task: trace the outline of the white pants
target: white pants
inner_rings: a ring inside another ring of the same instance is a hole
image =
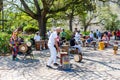
[[[48,45],[50,52],[50,57],[47,63],[48,66],[49,64],[49,66],[53,63],[51,62],[56,63],[57,52],[55,47],[53,46]]]
[[[81,46],[80,45],[76,45],[72,47],[77,48],[78,48],[78,51],[79,53],[82,52]]]

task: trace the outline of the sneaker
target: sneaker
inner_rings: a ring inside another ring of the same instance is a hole
[[[54,66],[59,66],[59,64],[58,63],[54,63]]]
[[[46,67],[51,68],[53,68],[51,66],[47,65],[46,66]]]

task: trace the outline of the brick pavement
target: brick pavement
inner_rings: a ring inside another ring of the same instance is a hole
[[[49,69],[45,66],[47,61],[49,57],[49,50],[45,50],[40,53],[39,52],[35,52],[34,57],[35,55],[35,59],[31,60],[29,59],[25,60],[13,61],[11,60],[11,56],[5,57],[0,56],[0,80],[119,80],[120,78],[120,49],[118,50],[118,54],[116,55],[113,54],[113,52],[112,48],[109,48],[102,51],[97,50],[97,51],[92,50],[94,49],[83,48],[84,53],[82,62],[79,63],[75,62],[74,61],[71,57],[70,62],[72,65],[72,67],[70,71],[65,71],[54,69]]]

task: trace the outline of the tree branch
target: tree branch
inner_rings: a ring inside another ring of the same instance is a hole
[[[77,4],[81,3],[82,0],[78,1],[80,0],[75,0],[67,4],[61,8],[60,8],[56,10],[49,10],[50,15],[51,14],[55,14],[54,13],[62,11],[66,11],[71,4]]]
[[[26,13],[33,18],[36,19],[36,14],[30,10],[30,9],[24,0],[20,0],[22,5],[23,5],[23,6],[25,10],[24,12]]]
[[[37,14],[40,16],[41,11],[40,7],[38,3],[38,0],[34,0],[34,4],[35,4],[37,10]]]

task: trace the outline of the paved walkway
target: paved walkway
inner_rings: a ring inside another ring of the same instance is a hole
[[[39,52],[35,52],[34,57],[35,55],[35,59],[33,60],[28,59],[26,60],[13,61],[11,60],[11,56],[5,57],[0,57],[0,80],[120,80],[120,49],[118,50],[118,54],[116,55],[113,54],[113,52],[112,48],[109,48],[102,51],[96,50],[95,52],[93,49],[83,48],[84,53],[82,62],[78,63],[73,61],[72,56],[70,62],[72,65],[72,67],[70,71],[65,71],[54,69],[49,69],[45,66],[47,61],[49,57],[49,50],[45,50],[40,53]]]

